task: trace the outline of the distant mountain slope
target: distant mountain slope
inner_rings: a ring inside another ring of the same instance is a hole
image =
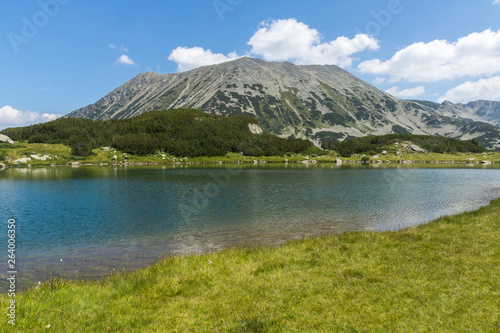
[[[452,116],[458,116],[472,119],[476,121],[481,121],[493,124],[493,125],[500,126],[500,102],[495,101],[477,100],[479,101],[470,102],[466,104],[454,104],[448,101],[446,101],[440,104],[439,110]]]
[[[217,65],[202,67],[187,72],[164,75],[150,72],[141,74],[110,93],[96,103],[70,113],[69,117],[96,119],[121,119],[135,116],[147,111],[180,108],[200,108],[210,113],[222,115],[249,115],[258,119],[264,131],[284,137],[308,138],[319,144],[323,139],[343,140],[354,137],[395,133],[439,135],[462,139],[478,138],[489,149],[500,148],[500,129],[496,126],[479,120],[493,119],[493,111],[476,112],[484,117],[463,117],[469,114],[462,109],[430,102],[406,101],[391,96],[336,66],[297,66],[287,62],[279,63],[250,58],[242,58],[237,60]]]

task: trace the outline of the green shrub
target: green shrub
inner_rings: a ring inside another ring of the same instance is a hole
[[[292,139],[284,139],[266,133],[259,135],[253,135],[247,125],[259,123],[254,119],[248,116],[239,116],[223,117],[206,113],[200,110],[178,109],[180,110],[156,111],[148,112],[136,117],[120,120],[94,121],[86,119],[62,118],[47,123],[18,128],[12,128],[0,132],[9,136],[14,140],[25,140],[36,143],[62,144],[69,145],[74,156],[87,156],[92,153],[92,149],[102,146],[112,146],[127,153],[146,155],[153,154],[159,150],[175,156],[195,157],[200,156],[223,156],[230,152],[242,152],[248,156],[262,156],[281,155],[287,152],[297,152],[306,150],[313,145],[308,140]]]
[[[315,155],[320,156],[327,155],[328,153],[328,151],[323,150],[315,146],[312,146],[310,147],[300,153],[307,155]]]
[[[323,149],[337,151],[343,157],[348,157],[354,154],[371,154],[378,151],[380,152],[382,147],[393,144],[397,142],[410,141],[424,149],[430,152],[439,153],[448,153],[465,152],[480,153],[488,151],[482,146],[480,141],[476,139],[465,141],[449,138],[437,136],[416,135],[402,134],[390,134],[381,136],[370,136],[358,138],[343,142],[325,141],[321,144]]]

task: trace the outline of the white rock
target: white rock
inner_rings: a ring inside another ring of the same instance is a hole
[[[417,152],[428,153],[428,151],[416,145],[412,144],[409,145],[412,150]]]
[[[27,163],[32,160],[30,159],[32,158],[26,157],[22,158],[20,158],[16,160],[13,161],[13,163]]]
[[[263,131],[259,125],[255,124],[248,124],[249,130],[250,130],[252,134],[263,134]]]
[[[0,134],[0,143],[6,142],[12,144],[14,144],[14,141],[9,138],[8,136]]]

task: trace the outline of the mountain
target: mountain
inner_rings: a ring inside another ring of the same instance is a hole
[[[451,116],[457,116],[472,119],[476,121],[481,121],[493,124],[493,125],[500,126],[500,102],[495,101],[477,100],[479,101],[470,102],[466,104],[454,104],[448,101],[442,103],[439,108],[442,112],[446,113]]]
[[[190,71],[165,75],[148,72],[139,75],[107,95],[96,103],[70,113],[68,117],[85,118],[96,120],[129,118],[150,110],[165,110],[177,108],[198,108],[210,113],[226,116],[233,115],[250,115],[259,121],[264,131],[284,137],[307,138],[318,144],[324,140],[341,140],[369,135],[379,135],[391,133],[441,135],[465,140],[477,138],[489,149],[500,149],[500,130],[498,126],[498,112],[490,109],[486,103],[470,109],[449,103],[438,104],[430,102],[401,100],[386,93],[336,66],[322,66],[316,65],[298,66],[288,62],[277,63],[247,57],[217,65],[201,67]],[[488,119],[497,120],[489,124]]]

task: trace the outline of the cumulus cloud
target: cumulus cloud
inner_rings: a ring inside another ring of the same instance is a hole
[[[252,47],[251,52],[256,55],[261,56],[266,60],[273,61],[292,61],[298,64],[334,64],[343,67],[349,67],[353,60],[352,55],[367,50],[377,50],[379,47],[378,41],[374,38],[365,34],[358,34],[352,39],[342,36],[330,42],[322,42],[322,37],[317,30],[311,28],[307,25],[294,19],[285,19],[261,23],[261,27],[251,38],[247,43]]]
[[[468,81],[449,90],[442,96],[438,100],[440,103],[446,100],[456,103],[465,103],[476,100],[500,100],[500,75],[485,79],[481,79],[477,81]]]
[[[367,73],[390,76],[392,82],[403,80],[411,82],[435,82],[445,80],[452,80],[464,77],[475,77],[500,73],[500,30],[496,32],[489,29],[478,33],[473,33],[454,42],[449,42],[445,40],[435,40],[428,43],[415,43],[397,52],[390,60],[384,61],[377,59],[369,60],[361,63],[358,67],[361,73]]]
[[[423,86],[413,88],[404,90],[399,90],[399,87],[393,87],[385,91],[388,93],[394,96],[401,98],[412,98],[420,96],[424,94],[425,94],[425,87]]]
[[[54,114],[49,114],[47,113],[41,114],[37,112],[27,111],[21,111],[14,108],[10,106],[5,106],[0,108],[0,130],[9,127],[16,127],[32,125],[33,124],[46,122],[54,120],[60,117],[62,115]]]
[[[126,55],[121,55],[116,62],[118,64],[126,66],[129,65],[135,65],[134,61]]]
[[[186,47],[178,47],[173,50],[167,60],[173,61],[178,64],[178,71],[182,72],[188,70],[203,66],[218,64],[232,60],[240,58],[235,52],[230,53],[226,55],[219,53],[213,53],[210,49],[206,50],[200,47],[194,47],[190,48]]]

